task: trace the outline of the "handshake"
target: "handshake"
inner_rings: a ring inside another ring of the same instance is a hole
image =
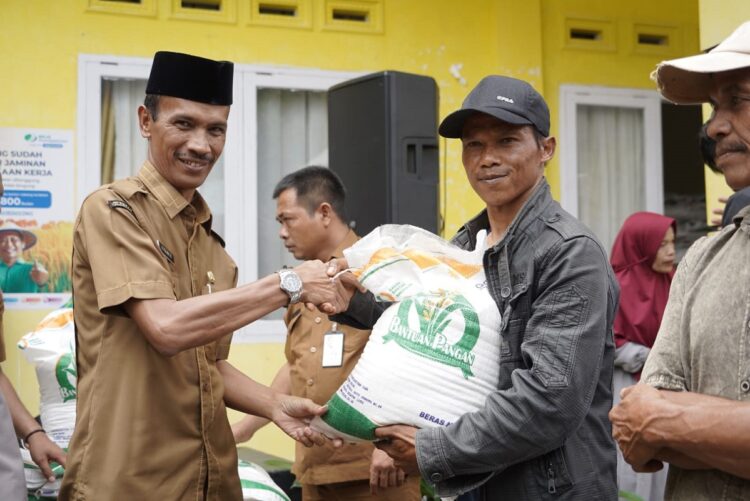
[[[289,294],[293,302],[301,301],[311,310],[317,307],[322,312],[328,315],[340,313],[346,310],[352,297],[356,291],[365,292],[366,289],[362,286],[348,267],[346,258],[338,258],[325,263],[319,260],[309,260],[290,270],[297,276],[289,278],[281,274],[281,288]]]

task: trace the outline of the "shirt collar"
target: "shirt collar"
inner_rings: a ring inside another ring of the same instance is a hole
[[[143,182],[146,187],[164,207],[171,220],[190,205],[192,205],[196,213],[196,221],[210,229],[212,217],[209,207],[197,189],[193,197],[192,203],[189,203],[175,187],[169,183],[149,161],[145,161],[138,174],[138,178]]]
[[[747,206],[742,209],[734,216],[733,221],[736,228],[740,228],[743,224],[750,227],[750,217],[748,217],[750,214],[750,206]]]
[[[506,231],[505,235],[510,235],[514,233],[519,229],[525,228],[527,222],[533,220],[546,206],[549,201],[545,199],[548,198],[551,200],[550,189],[545,177],[543,176],[529,198],[523,205],[510,224]],[[479,230],[485,229],[489,232],[491,228],[487,211],[485,208],[476,216],[464,225],[463,229],[468,233],[469,241],[472,249],[476,247],[476,235]],[[495,245],[496,246],[505,239],[500,238]]]

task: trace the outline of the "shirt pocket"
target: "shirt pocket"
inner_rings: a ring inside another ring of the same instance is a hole
[[[522,360],[521,346],[524,336],[526,321],[521,318],[511,318],[506,327],[501,333],[500,354],[501,363],[507,363]]]
[[[233,261],[227,255],[227,258],[213,264],[213,266],[208,268],[202,278],[203,284],[201,291],[202,295],[230,289],[235,287],[237,272],[237,267]]]
[[[536,356],[533,365],[534,375],[540,379],[546,387],[564,388],[570,384],[570,376],[574,369],[576,352],[582,335],[583,325],[588,315],[589,300],[581,294],[574,285],[569,288],[552,293],[548,302],[542,306],[543,310],[538,328],[538,338],[534,339]]]

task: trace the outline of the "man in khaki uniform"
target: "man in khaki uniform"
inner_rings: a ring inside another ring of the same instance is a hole
[[[232,94],[233,65],[184,54],[159,52],[154,59],[143,106],[138,109],[140,132],[149,141],[148,158],[137,176],[100,187],[83,202],[74,229],[73,274],[78,370],[78,414],[60,499],[90,500],[111,499],[156,500],[242,500],[237,468],[237,454],[224,406],[269,417],[288,434],[308,445],[323,439],[308,428],[305,420],[325,410],[308,400],[282,395],[249,379],[226,361],[233,331],[278,308],[299,300],[319,304],[329,301],[336,284],[325,276],[324,263],[308,262],[287,273],[285,283],[275,274],[236,289],[237,270],[218,236],[211,230],[211,212],[196,189],[203,183],[223,149]]]
[[[362,353],[370,332],[331,323],[326,316],[317,311],[311,311],[298,304],[289,307],[285,316],[288,333],[285,351],[287,363],[281,367],[271,386],[278,391],[310,399],[319,404],[325,404],[349,375]],[[273,195],[277,202],[277,219],[281,225],[280,236],[288,250],[299,260],[317,259],[324,261],[343,256],[343,250],[354,244],[359,237],[348,227],[345,212],[345,190],[339,178],[331,170],[321,167],[308,167],[285,176],[276,186]],[[381,499],[397,501],[420,500],[420,476],[405,477],[403,471],[394,467],[387,455],[368,442],[336,448],[329,445],[308,449],[297,446],[293,471],[302,486],[303,501]],[[254,416],[249,416],[233,426],[236,441],[246,441],[269,420]]]

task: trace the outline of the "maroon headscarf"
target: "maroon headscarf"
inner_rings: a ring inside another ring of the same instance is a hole
[[[621,289],[619,306],[614,322],[615,341],[618,348],[629,341],[651,348],[655,340],[667,302],[673,273],[660,273],[653,270],[652,265],[669,226],[676,232],[676,224],[674,219],[659,214],[647,212],[637,212],[627,218],[617,236],[612,248],[611,263]]]

